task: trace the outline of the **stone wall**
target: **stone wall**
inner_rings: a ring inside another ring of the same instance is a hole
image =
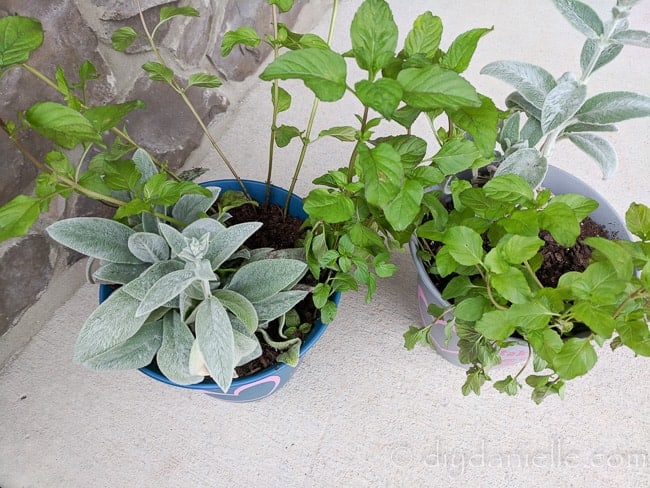
[[[152,56],[144,42],[136,42],[125,54],[112,51],[110,38],[114,30],[125,25],[141,31],[139,16],[133,0],[49,0],[45,2],[18,0],[4,0],[0,6],[0,17],[17,14],[41,19],[45,32],[45,44],[30,58],[30,63],[52,78],[59,64],[72,79],[83,59],[92,61],[101,76],[89,89],[89,105],[103,102],[142,99],[148,108],[132,113],[127,120],[128,133],[157,157],[168,162],[172,168],[179,168],[191,152],[200,144],[201,134],[198,125],[172,90],[163,84],[151,82],[139,67]],[[166,23],[157,35],[158,43],[173,60],[181,73],[201,70],[217,74],[225,81],[239,82],[252,75],[269,53],[268,49],[237,48],[227,59],[220,56],[220,42],[224,32],[241,25],[252,25],[262,32],[269,24],[270,17],[267,2],[263,0],[140,0],[148,25],[157,23],[160,6],[192,6],[201,12],[200,18],[178,18]],[[9,329],[46,288],[53,278],[78,258],[50,241],[42,230],[52,221],[63,216],[82,215],[111,215],[111,210],[86,199],[74,197],[65,202],[57,202],[25,238],[11,240],[0,245],[0,335]],[[27,71],[14,68],[0,80],[0,119],[15,120],[17,112],[25,110],[34,102],[46,98],[60,101],[60,96]],[[35,171],[4,134],[0,132],[0,206],[19,194],[31,191]],[[220,91],[194,88],[187,92],[206,125],[219,114],[228,110],[229,100]],[[52,147],[36,134],[25,134],[21,141],[39,158]],[[291,13],[283,15],[281,22],[293,25],[304,2],[299,0]],[[310,0],[310,8],[324,9],[325,0]],[[174,130],[169,130],[170,116],[174,121]]]

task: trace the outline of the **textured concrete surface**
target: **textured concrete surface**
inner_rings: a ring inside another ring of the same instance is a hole
[[[626,487],[650,486],[650,362],[624,351],[604,350],[592,374],[569,385],[565,401],[552,397],[537,407],[524,395],[510,399],[487,387],[481,397],[463,397],[459,391],[465,373],[423,347],[409,353],[401,346],[404,329],[418,320],[415,295],[415,272],[406,251],[394,259],[401,268],[395,277],[381,282],[374,302],[365,305],[362,293],[344,295],[337,318],[283,389],[259,403],[234,405],[154,382],[137,372],[94,373],[71,363],[72,349],[80,326],[96,304],[97,288],[87,284],[76,289],[83,269],[73,268],[78,275],[61,282],[59,288],[74,287],[72,297],[58,310],[45,310],[33,321],[45,324],[21,350],[0,349],[9,358],[0,371],[0,487],[267,487],[560,486]],[[495,31],[482,40],[469,78],[499,102],[509,91],[503,84],[477,74],[481,66],[495,59],[517,59],[541,64],[557,76],[575,67],[580,48],[572,29],[546,0],[538,2],[466,0],[462,2],[417,0],[395,14],[404,32],[420,11],[430,8],[445,21],[445,46],[456,35],[469,28],[495,25]],[[621,169],[611,180],[602,181],[590,160],[566,144],[558,147],[554,163],[587,180],[622,213],[631,200],[650,202],[648,119],[627,122],[610,138],[619,150]],[[215,129],[243,167],[242,176],[256,176],[265,160],[266,136],[263,124],[269,87],[259,84]],[[650,57],[641,49],[629,48],[610,67],[593,78],[592,94],[605,89],[649,91]],[[347,150],[324,140],[310,153],[298,192],[304,195],[314,174],[347,160]],[[346,27],[359,0],[343,1],[336,44],[344,49]],[[352,121],[340,119],[340,110],[323,104],[316,130]],[[203,147],[190,162],[211,166],[210,177],[227,176]],[[650,5],[647,0],[639,5],[632,27],[650,27]],[[292,168],[289,163],[277,170],[276,184],[286,185]],[[607,12],[609,1],[588,1],[600,12]],[[25,344],[13,335],[1,341]],[[325,35],[326,18],[319,29]]]

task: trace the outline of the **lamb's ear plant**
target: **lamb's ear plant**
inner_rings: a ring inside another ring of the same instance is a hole
[[[611,18],[604,20],[587,4],[574,0],[551,0],[568,21],[586,37],[581,51],[579,72],[566,72],[557,78],[540,66],[518,61],[499,61],[488,64],[480,72],[500,79],[517,89],[507,97],[506,104],[511,112],[500,133],[499,142],[503,152],[497,160],[498,167],[496,174],[518,173],[534,187],[538,187],[546,175],[548,163],[559,140],[566,139],[588,155],[597,163],[605,179],[616,171],[618,164],[617,154],[612,144],[599,134],[616,131],[616,123],[631,119],[650,116],[650,97],[629,91],[611,91],[593,95],[588,92],[588,83],[594,73],[615,59],[626,45],[650,48],[650,32],[630,29],[628,19],[633,7],[642,0],[618,0],[611,11]]]
[[[422,328],[412,327],[404,334],[406,347],[411,349],[418,343],[433,345],[429,332],[436,322],[445,320],[448,341],[454,329],[458,337],[459,361],[469,367],[462,394],[479,394],[484,383],[492,380],[491,368],[501,362],[500,351],[513,344],[514,338],[522,339],[529,345],[529,359],[517,373],[497,380],[493,384],[498,391],[514,396],[526,385],[532,389],[532,399],[538,403],[551,394],[564,395],[566,382],[589,372],[597,361],[597,348],[608,342],[613,350],[625,346],[638,355],[650,356],[650,209],[642,203],[631,203],[626,214],[626,226],[636,241],[589,237],[580,241],[592,249],[590,262],[583,271],[567,271],[554,283],[543,283],[538,276],[547,238],[568,249],[573,247],[581,232],[581,224],[598,206],[598,202],[577,194],[556,195],[540,186],[547,172],[548,162],[557,141],[566,138],[595,159],[606,178],[616,169],[617,159],[613,146],[597,133],[616,130],[613,124],[630,118],[650,116],[650,97],[630,92],[608,92],[589,97],[586,85],[593,72],[611,62],[626,44],[650,48],[650,33],[628,29],[627,17],[638,0],[618,0],[609,21],[604,21],[587,5],[574,0],[552,0],[561,13],[587,38],[581,51],[581,75],[567,73],[556,79],[541,67],[522,62],[500,61],[487,65],[482,71],[512,84],[517,90],[506,99],[510,114],[500,126],[498,141],[502,150],[490,165],[464,179],[452,176],[430,193],[438,205],[429,205],[426,221],[417,228],[419,254],[450,308],[428,307],[433,323]],[[528,375],[531,361],[534,372]]]
[[[265,330],[273,320],[285,321],[284,317],[310,290],[295,288],[308,269],[303,260],[280,257],[272,250],[248,250],[241,246],[262,224],[255,222],[226,226],[214,218],[200,218],[218,197],[219,188],[210,188],[211,198],[184,195],[174,206],[160,210],[185,224],[181,231],[157,218],[145,219],[134,228],[110,219],[83,217],[65,219],[48,226],[48,233],[57,242],[100,261],[102,265],[93,273],[96,279],[120,285],[90,316],[82,327],[75,348],[75,360],[93,369],[130,369],[148,366],[155,356],[158,367],[165,376],[176,383],[185,385],[199,383],[209,375],[224,392],[228,390],[236,367],[248,362],[262,354],[257,332],[276,349],[283,351],[279,360],[296,365],[301,341],[299,337],[290,337],[280,329],[283,340],[274,340]]]

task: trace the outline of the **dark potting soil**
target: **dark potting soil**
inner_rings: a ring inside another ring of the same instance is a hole
[[[283,208],[275,204],[261,205],[246,204],[228,211],[232,216],[228,223],[230,225],[246,222],[258,221],[263,223],[262,227],[243,244],[251,249],[267,247],[271,247],[275,249],[285,249],[295,247],[297,242],[304,236],[305,232],[301,228],[303,221],[297,217],[287,216],[283,216]]]
[[[547,231],[542,231],[539,237],[546,242],[540,251],[543,257],[543,264],[536,273],[537,277],[544,286],[551,287],[556,287],[561,276],[566,272],[575,271],[581,272],[585,270],[588,265],[593,249],[584,243],[584,239],[588,237],[599,237],[610,238],[611,236],[604,226],[599,225],[591,219],[587,217],[581,224],[581,232],[574,246],[569,248],[559,245]]]

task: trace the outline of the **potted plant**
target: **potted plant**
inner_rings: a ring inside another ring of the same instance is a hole
[[[296,138],[303,147],[289,191],[282,196],[285,216],[294,206],[293,188],[309,144],[325,136],[352,143],[348,168],[329,171],[315,181],[322,186],[305,197],[305,255],[293,249],[282,253],[218,244],[222,239],[240,246],[257,226],[228,225],[227,215],[252,197],[254,184],[240,181],[233,165],[204,126],[207,138],[233,175],[244,199],[219,190],[225,182],[207,182],[207,189],[176,177],[137,146],[118,124],[129,111],[141,108],[139,101],[88,108],[79,94],[96,74],[89,62],[82,65],[79,84],[72,84],[61,71],[53,80],[25,62],[43,40],[39,21],[18,17],[2,19],[1,32],[8,41],[1,69],[23,67],[63,94],[68,103],[41,102],[27,110],[18,122],[2,122],[2,128],[41,171],[34,196],[19,196],[0,209],[1,238],[23,234],[56,195],[68,196],[73,191],[116,207],[114,220],[74,219],[57,222],[48,229],[53,239],[102,261],[96,277],[122,286],[109,297],[106,285],[101,289],[105,300],[88,320],[78,341],[76,358],[92,367],[141,367],[162,351],[162,365],[155,366],[176,383],[196,383],[218,396],[237,401],[252,399],[254,383],[264,396],[279,385],[274,368],[263,381],[231,382],[227,370],[261,350],[253,345],[252,331],[263,338],[263,343],[285,349],[284,358],[295,362],[296,340],[284,333],[305,328],[287,311],[305,291],[293,287],[306,270],[293,260],[305,260],[313,277],[311,295],[324,323],[334,318],[338,293],[366,285],[369,299],[376,288],[376,276],[390,276],[396,269],[389,261],[391,250],[407,241],[423,214],[419,203],[427,199],[424,190],[434,179],[427,168],[417,168],[424,157],[424,141],[408,133],[420,113],[447,114],[477,140],[478,154],[489,154],[496,138],[497,108],[460,75],[467,66],[478,41],[489,29],[476,29],[459,36],[445,53],[440,50],[442,21],[428,11],[417,17],[401,51],[397,52],[398,31],[387,1],[367,0],[359,7],[350,29],[352,48],[349,53],[334,53],[328,42],[313,34],[296,34],[277,21],[277,11],[291,8],[292,1],[270,1],[274,31],[265,37],[275,53],[260,78],[273,82],[270,156],[266,181],[256,199],[261,203],[271,202],[278,192],[270,183],[275,150]],[[162,7],[158,25],[150,30],[142,16],[143,31],[156,59],[143,65],[150,78],[168,84],[193,110],[184,92],[194,86],[214,88],[222,83],[213,74],[195,73],[183,85],[157,47],[154,39],[159,26],[177,16],[194,16],[198,13],[190,7]],[[333,127],[311,136],[316,107],[320,101],[337,102],[349,91],[361,102],[360,127]],[[279,115],[291,105],[291,96],[278,84],[280,79],[300,79],[316,95],[306,130],[280,124]],[[269,296],[249,295],[233,284],[259,266],[276,267],[279,259],[291,269]],[[60,149],[83,148],[82,156],[74,166],[63,149],[51,152],[43,163],[32,157],[16,136],[22,124],[50,138]],[[225,56],[236,44],[257,45],[263,37],[243,26],[225,35],[222,51]],[[276,336],[262,330],[272,314],[261,308],[260,302],[282,302]],[[385,121],[396,121],[403,129],[402,135],[371,139],[376,126]],[[120,28],[113,35],[114,48],[124,50],[137,35],[131,28]],[[350,56],[368,76],[356,83],[348,82],[346,56]],[[227,314],[231,331],[222,345],[215,324]],[[197,337],[196,323],[212,324],[211,335]],[[118,258],[97,236],[111,235],[110,244],[121,248]],[[85,172],[83,162],[98,145],[101,149]],[[123,318],[118,334],[110,324],[118,310]],[[143,370],[163,380],[153,365]],[[450,158],[465,147],[447,147]],[[116,141],[102,145],[107,130]],[[201,381],[206,370],[216,383]],[[332,23],[339,3],[334,1]],[[486,122],[477,126],[472,118]]]
[[[151,29],[140,10],[143,33],[155,58],[142,66],[152,80],[168,84],[187,105],[234,179],[196,184],[184,178],[201,174],[195,170],[177,176],[140,147],[119,124],[131,111],[144,108],[138,100],[88,107],[85,98],[87,84],[98,76],[92,63],[86,61],[79,67],[79,82],[74,84],[60,68],[52,79],[28,63],[31,53],[42,44],[44,33],[39,20],[17,16],[0,19],[1,56],[0,75],[17,68],[26,70],[60,93],[65,102],[42,100],[20,113],[16,121],[0,121],[0,127],[39,171],[33,195],[20,195],[0,208],[0,240],[23,235],[57,196],[68,197],[74,192],[116,208],[112,219],[76,218],[57,221],[47,229],[52,239],[101,262],[93,277],[101,281],[99,306],[85,322],[76,345],[75,360],[95,369],[141,368],[144,373],[167,383],[199,389],[219,398],[238,402],[259,399],[275,391],[291,374],[298,360],[320,336],[335,313],[339,295],[332,292],[321,306],[322,313],[308,305],[315,280],[305,280],[307,266],[298,239],[284,249],[244,245],[263,225],[259,221],[235,223],[232,216],[241,206],[281,207],[283,220],[305,220],[301,198],[270,183],[274,148],[286,143],[285,128],[276,126],[277,114],[288,108],[291,96],[274,82],[272,138],[266,183],[243,180],[203,123],[185,93],[194,87],[215,88],[222,84],[217,75],[195,72],[186,81],[176,74],[157,46],[155,33],[165,23],[179,16],[196,17],[199,11],[190,7],[161,7],[158,23]],[[287,12],[293,1],[269,2],[274,31],[265,38],[277,57],[282,48],[301,49],[316,41],[324,49],[328,44],[317,36],[292,33],[278,21],[278,11]],[[21,141],[19,135],[28,128],[51,140],[54,148],[41,162]],[[240,28],[225,35],[221,52],[225,55],[237,44],[259,44],[260,38],[251,28]],[[112,34],[113,48],[123,51],[138,37],[133,28],[123,27]],[[255,359],[266,367],[259,373],[246,366]],[[298,172],[305,153],[296,164]],[[324,63],[311,68],[324,70]]]
[[[404,337],[407,349],[420,342],[451,353],[468,370],[462,393],[479,393],[482,385],[491,379],[491,367],[516,359],[527,360],[519,372],[494,382],[495,389],[513,396],[522,389],[521,379],[531,361],[535,372],[524,379],[537,403],[553,393],[563,396],[566,382],[587,373],[597,361],[596,347],[609,340],[613,350],[624,345],[638,355],[649,356],[650,258],[650,210],[643,203],[631,203],[623,223],[603,198],[569,174],[547,165],[558,138],[567,138],[596,160],[606,178],[617,167],[614,148],[596,133],[615,130],[614,124],[628,118],[650,116],[650,97],[628,92],[607,92],[588,98],[586,84],[593,72],[613,59],[626,44],[648,47],[648,33],[628,29],[627,19],[636,1],[619,0],[606,23],[588,6],[575,0],[553,1],[570,23],[587,36],[581,55],[581,76],[566,73],[557,80],[541,67],[519,62],[501,61],[487,65],[482,71],[512,84],[518,90],[505,100],[509,109],[498,133],[501,150],[492,166],[440,180],[434,194],[438,200],[425,223],[418,228],[411,247],[423,288],[429,287],[420,305],[425,327],[411,327]]]

